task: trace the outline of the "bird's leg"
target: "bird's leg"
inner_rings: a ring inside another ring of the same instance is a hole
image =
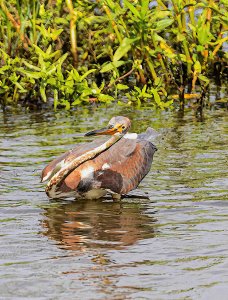
[[[111,194],[113,201],[120,201],[121,199],[121,194],[113,193]]]

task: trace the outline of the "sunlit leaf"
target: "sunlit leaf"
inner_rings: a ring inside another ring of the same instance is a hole
[[[41,73],[43,72],[33,72],[25,70],[22,68],[18,68],[18,71],[29,77],[36,79],[38,79],[42,78],[44,74]]]
[[[199,61],[196,61],[194,65],[194,71],[198,73],[201,73],[201,65]]]
[[[141,18],[144,19],[146,15],[149,10],[149,0],[142,0],[141,3]]]
[[[117,84],[117,86],[116,86],[118,90],[124,90],[129,89],[129,86],[121,84]]]
[[[63,61],[64,62],[68,55],[68,53],[66,53],[60,57],[54,64],[57,65],[62,65]]]
[[[184,34],[178,33],[177,36],[177,41],[181,41],[180,42],[185,40],[186,39]]]
[[[118,61],[114,62],[111,62],[107,64],[103,65],[102,69],[99,71],[102,73],[104,73],[112,70],[119,67],[124,64],[126,64],[126,62],[124,61]]]
[[[209,28],[205,23],[204,25],[197,29],[197,36],[200,44],[203,45],[207,44],[213,37],[214,36],[210,33]]]
[[[29,63],[25,60],[22,60],[22,61],[28,68],[38,71],[42,70],[40,68]]]
[[[136,38],[134,39],[124,38],[122,42],[116,51],[113,57],[113,62],[116,62],[120,60],[131,48],[132,43],[133,43],[138,39]]]
[[[55,41],[63,31],[63,29],[59,29],[57,30],[52,30],[52,31],[51,35],[50,35],[53,41]]]
[[[42,84],[40,86],[40,93],[43,101],[46,102],[47,100],[46,91],[45,90],[45,86],[46,85]]]
[[[205,76],[201,74],[198,76],[198,78],[206,83],[207,86],[209,83],[209,79]]]
[[[19,88],[20,92],[24,93],[28,91],[18,82],[14,82],[15,85]]]
[[[152,88],[151,91],[154,97],[154,99],[157,105],[160,106],[161,106],[161,100],[160,96],[157,91],[156,89]]]
[[[81,76],[80,81],[82,81],[90,74],[96,71],[96,69],[91,69],[86,72]]]
[[[166,17],[171,15],[171,12],[167,10],[158,10],[160,11],[156,11],[155,15],[156,19],[164,19]]]
[[[112,96],[104,94],[99,94],[98,96],[98,100],[102,102],[106,102],[107,103],[113,101],[114,99]]]
[[[156,30],[159,31],[160,31],[170,26],[174,21],[174,19],[170,19],[166,18],[168,19],[164,19],[156,22]]]
[[[125,4],[127,8],[130,9],[130,10],[134,16],[138,17],[139,18],[140,18],[140,14],[138,10],[136,9],[134,5],[129,2],[128,0],[124,0],[124,6]]]

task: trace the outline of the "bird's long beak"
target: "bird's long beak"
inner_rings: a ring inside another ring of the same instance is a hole
[[[101,129],[91,131],[86,133],[85,136],[100,135],[113,135],[118,132],[118,128],[113,127],[113,128],[106,127]]]

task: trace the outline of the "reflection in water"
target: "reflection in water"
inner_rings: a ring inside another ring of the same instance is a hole
[[[0,208],[1,212],[0,275],[0,299],[86,299],[90,300],[107,299],[210,299],[227,299],[228,289],[228,254],[227,250],[228,240],[228,204],[227,200],[228,180],[227,160],[228,154],[228,120],[227,111],[213,109],[204,111],[204,122],[191,111],[186,110],[184,115],[173,112],[158,112],[146,109],[134,111],[123,107],[107,108],[88,111],[77,110],[70,112],[11,114],[0,115]],[[114,115],[125,115],[134,120],[132,131],[143,131],[150,126],[158,130],[162,134],[156,144],[158,148],[151,171],[133,194],[146,195],[151,199],[127,198],[115,203],[105,199],[97,201],[49,202],[44,191],[44,185],[40,184],[38,174],[33,173],[34,169],[41,170],[51,160],[83,140],[82,133],[107,121]]]
[[[102,199],[97,201],[91,200],[79,200],[72,202],[55,202],[53,207],[45,208],[44,214],[45,218],[42,224],[46,230],[44,234],[57,241],[61,248],[72,250],[83,250],[91,248],[100,248],[119,249],[125,246],[132,245],[141,239],[151,238],[155,236],[155,231],[153,225],[157,220],[148,214],[145,214],[146,208],[137,202],[115,202]]]

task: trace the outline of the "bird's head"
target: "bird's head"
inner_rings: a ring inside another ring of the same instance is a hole
[[[109,121],[108,126],[104,128],[91,131],[85,134],[85,136],[98,135],[113,135],[122,136],[127,133],[131,125],[131,121],[126,117],[121,116],[118,116],[114,117]]]

